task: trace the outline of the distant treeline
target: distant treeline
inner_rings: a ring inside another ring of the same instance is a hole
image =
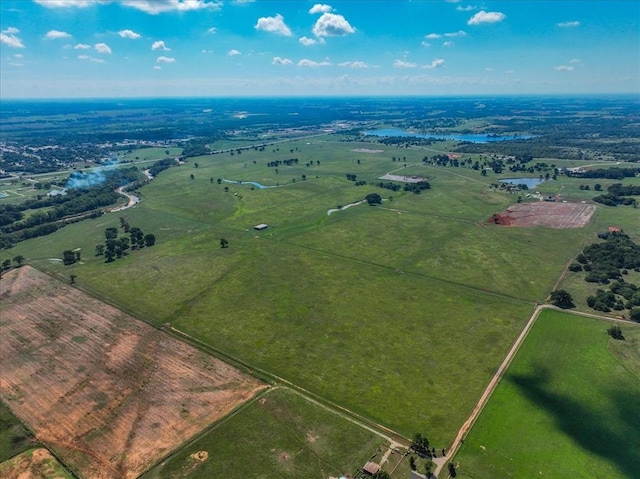
[[[573,172],[568,170],[565,176],[585,178],[598,178],[619,180],[630,177],[634,177],[640,173],[640,168],[621,168],[614,167],[610,168],[602,168],[590,170]]]
[[[171,167],[176,165],[175,159],[171,158],[165,158],[154,163],[148,170],[150,175],[154,177],[158,175],[161,172]]]
[[[101,214],[100,208],[115,203],[121,197],[114,190],[123,185],[136,181],[138,177],[138,171],[136,167],[113,170],[105,172],[105,181],[99,185],[83,189],[73,189],[67,190],[67,194],[50,197],[42,196],[17,205],[0,205],[0,249],[6,249],[24,240],[53,233],[68,222],[72,222],[87,217],[95,217]],[[42,208],[51,208],[43,212],[37,211],[25,218],[22,212],[28,210],[34,210]],[[72,218],[83,213],[82,218]]]

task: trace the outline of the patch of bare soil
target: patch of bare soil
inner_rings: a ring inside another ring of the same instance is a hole
[[[595,211],[595,206],[591,204],[575,203],[535,202],[537,203],[521,203],[510,206],[506,211],[494,214],[487,222],[504,226],[525,227],[533,227],[538,226],[561,229],[566,228],[579,228],[586,225]]]
[[[54,450],[70,469],[82,478],[135,478],[165,455],[263,389],[264,385],[255,379],[187,344],[28,266],[8,272],[0,282],[2,319],[0,327],[0,396],[17,416],[31,427],[38,439]]]
[[[58,472],[63,468],[49,451],[43,448],[33,450],[24,452],[0,464],[0,476],[4,479],[68,479],[70,475],[62,475]]]

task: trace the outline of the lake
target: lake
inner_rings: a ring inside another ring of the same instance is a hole
[[[504,135],[498,136],[486,134],[467,134],[457,133],[445,134],[439,133],[425,134],[407,131],[394,128],[383,129],[369,130],[364,132],[365,135],[383,137],[411,137],[429,139],[454,140],[459,141],[463,141],[475,143],[485,143],[516,140],[533,138],[531,135]]]

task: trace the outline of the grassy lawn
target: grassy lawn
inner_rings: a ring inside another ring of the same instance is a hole
[[[277,389],[268,393],[260,400],[254,401],[235,415],[227,419],[184,447],[144,475],[143,479],[178,478],[202,478],[223,477],[227,479],[261,478],[317,478],[353,474],[365,464],[373,454],[386,448],[384,439],[311,402],[286,389]]]
[[[44,448],[27,450],[5,461],[0,463],[0,477],[8,479],[18,478],[59,479],[74,479],[75,476],[68,472],[50,452]]]
[[[530,478],[535,477],[558,478],[574,477],[589,478],[636,478],[640,467],[640,449],[634,446],[640,443],[640,402],[640,326],[622,325],[625,341],[611,340],[606,331],[612,323],[554,311],[544,310],[456,457],[460,478]]]

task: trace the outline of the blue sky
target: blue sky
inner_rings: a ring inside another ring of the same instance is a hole
[[[331,1],[327,3],[298,0],[3,0],[0,4],[0,93],[2,98],[237,96],[450,95],[640,93],[640,1],[578,1],[372,0]]]

